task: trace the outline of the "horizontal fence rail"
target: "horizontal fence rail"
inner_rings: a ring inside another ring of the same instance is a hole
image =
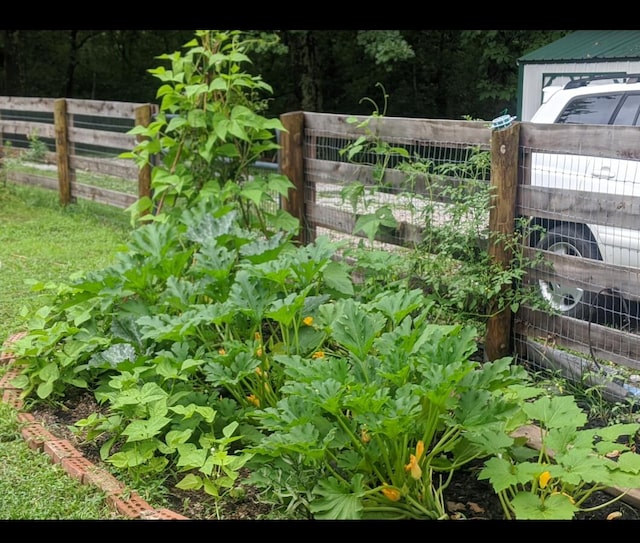
[[[137,142],[136,137],[126,133],[136,125],[146,126],[157,111],[157,105],[89,100],[11,97],[0,97],[0,151],[6,160],[20,155],[32,165],[27,172],[8,169],[7,179],[13,182],[59,190],[61,203],[65,204],[80,198],[125,208],[150,192],[150,168],[139,169],[133,161],[118,158],[121,153],[132,150]],[[109,177],[116,189],[90,183],[90,176]],[[52,169],[46,166],[54,166],[56,178],[45,174]]]

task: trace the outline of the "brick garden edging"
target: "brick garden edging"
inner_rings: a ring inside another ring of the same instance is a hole
[[[95,465],[83,456],[68,440],[60,439],[39,423],[31,413],[22,411],[23,403],[20,397],[20,390],[11,385],[11,381],[21,373],[17,370],[10,367],[0,380],[0,394],[3,402],[9,404],[18,411],[17,421],[24,425],[21,429],[21,434],[30,449],[47,454],[53,464],[59,464],[66,473],[83,484],[93,485],[105,493],[108,506],[113,510],[130,519],[153,520],[189,520],[189,518],[165,508],[155,509],[135,492],[131,491],[108,471]],[[10,365],[16,360],[10,351],[0,352],[0,365]],[[3,345],[8,347],[27,333],[22,332],[9,337]]]

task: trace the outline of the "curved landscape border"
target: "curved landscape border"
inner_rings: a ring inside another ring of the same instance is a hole
[[[105,493],[108,506],[113,510],[129,519],[152,520],[190,520],[189,518],[165,508],[155,508],[147,502],[136,492],[128,488],[109,472],[90,461],[66,439],[60,439],[53,433],[48,430],[30,413],[23,411],[23,402],[20,396],[20,391],[10,383],[20,373],[17,369],[9,367],[7,371],[0,379],[0,395],[3,402],[12,406],[19,412],[17,418],[21,426],[21,434],[30,449],[47,454],[53,464],[59,464],[68,475],[83,484],[93,485]],[[6,350],[0,354],[0,365],[10,366],[15,360],[15,356]],[[26,333],[22,332],[11,336],[2,344],[7,348]]]

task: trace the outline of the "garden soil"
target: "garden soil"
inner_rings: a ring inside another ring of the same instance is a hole
[[[167,481],[166,486],[167,494],[165,498],[167,503],[153,503],[153,497],[146,498],[152,505],[165,507],[192,520],[257,520],[270,518],[271,506],[261,501],[257,489],[243,484],[246,491],[243,497],[225,502],[216,513],[213,504],[212,497],[202,492],[185,492],[173,486],[171,481]],[[488,481],[478,480],[477,476],[480,469],[479,464],[457,472],[444,494],[450,520],[506,520],[499,501]],[[76,422],[102,409],[89,393],[81,393],[56,407],[39,407],[31,411],[35,418],[51,432],[60,438],[69,440],[88,460],[97,465],[103,465],[99,456],[99,444],[86,443],[79,441],[78,436],[68,428]],[[640,509],[620,499],[614,503],[589,511],[582,512],[575,516],[575,520],[604,520],[609,519],[640,520]],[[585,509],[601,506],[613,498],[609,493],[597,492],[585,505]],[[247,473],[243,473],[239,478],[240,484]]]

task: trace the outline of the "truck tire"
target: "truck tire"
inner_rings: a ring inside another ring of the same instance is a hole
[[[539,284],[540,292],[543,298],[549,305],[553,311],[566,316],[589,321],[593,310],[597,305],[597,293],[571,286],[564,286],[558,283],[540,280]],[[600,252],[595,241],[584,228],[574,225],[563,224],[549,230],[545,236],[537,243],[537,248],[561,254],[601,260]]]

